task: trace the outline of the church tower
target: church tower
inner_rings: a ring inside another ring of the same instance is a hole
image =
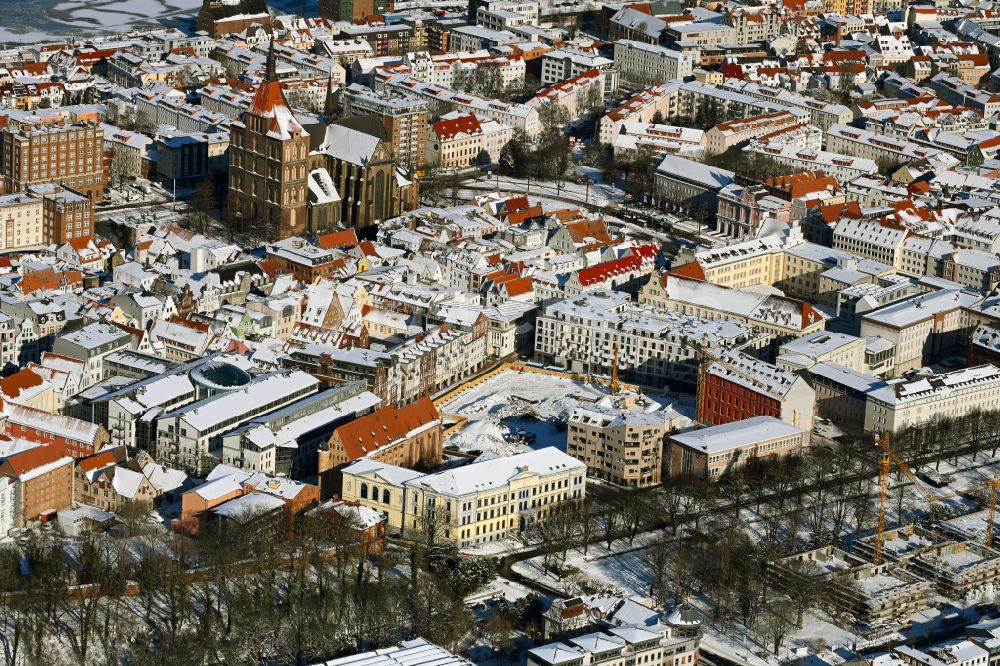
[[[229,190],[227,199],[230,223],[238,231],[260,240],[278,240],[307,232],[307,189],[309,136],[290,110],[276,75],[276,59],[273,39],[268,51],[264,81],[260,83],[251,104],[240,121],[232,124],[229,154]]]

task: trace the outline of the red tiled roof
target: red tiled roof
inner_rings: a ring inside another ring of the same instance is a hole
[[[390,405],[341,426],[335,431],[343,446],[348,459],[353,461],[365,457],[381,448],[406,437],[409,433],[440,419],[440,415],[430,398],[425,397],[398,409]]]
[[[51,268],[41,270],[28,273],[23,276],[19,284],[19,288],[23,294],[30,294],[40,290],[55,289],[69,285],[83,284],[83,273],[75,270],[58,273]]]
[[[447,120],[441,120],[433,124],[434,133],[440,140],[446,140],[451,139],[461,133],[468,134],[473,134],[481,132],[481,126],[474,114],[466,114]]]
[[[9,457],[4,462],[4,466],[15,476],[19,477],[31,471],[56,462],[65,457],[65,453],[61,446],[46,446],[42,445],[27,450]]]
[[[695,261],[680,266],[671,270],[670,274],[704,281],[707,279],[703,269],[699,263]]]
[[[532,292],[533,290],[533,283],[529,277],[520,277],[504,282],[503,287],[509,297],[513,297]]]
[[[611,238],[603,219],[585,219],[570,223],[565,225],[574,243],[582,243],[584,239],[589,237],[594,239],[599,242],[610,242]]]
[[[524,195],[519,197],[513,197],[505,201],[505,211],[508,213],[528,208],[530,205],[528,198]]]
[[[345,247],[353,247],[358,245],[358,238],[355,230],[351,229],[348,229],[320,235],[317,239],[317,243],[320,248],[327,249],[337,249]]]
[[[43,379],[41,376],[29,369],[25,368],[1,380],[0,381],[0,393],[9,398],[14,399],[18,397],[23,389],[31,388],[43,384]]]
[[[93,238],[87,235],[86,237],[82,237],[72,238],[68,241],[73,248],[77,250],[83,250],[88,248]]]
[[[765,184],[788,192],[793,199],[802,197],[813,192],[824,191],[832,187],[834,191],[839,191],[839,184],[834,177],[826,175],[821,169],[817,171],[805,171],[772,178],[765,180]]]
[[[508,213],[507,218],[509,224],[514,225],[520,224],[530,219],[540,217],[544,214],[543,213],[541,205],[537,205],[522,209],[521,209]]]
[[[124,457],[123,455],[124,451],[122,448],[114,448],[99,453],[79,461],[79,467],[86,473],[104,467],[115,464],[122,461]]]
[[[208,324],[203,323],[184,318],[178,315],[174,315],[170,320],[172,322],[203,333],[207,333],[209,330]]]
[[[602,263],[577,271],[578,280],[582,286],[587,286],[599,284],[610,278],[637,270],[641,267],[642,260],[636,255],[631,255]]]
[[[265,259],[258,262],[258,267],[270,276],[274,277],[282,272],[284,268],[283,264],[277,260],[269,259]]]

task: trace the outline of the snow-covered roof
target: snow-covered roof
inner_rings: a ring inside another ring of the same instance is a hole
[[[171,412],[161,418],[180,417],[189,425],[201,433],[211,430],[242,414],[251,414],[279,401],[281,397],[319,386],[319,381],[313,376],[301,371],[291,372],[278,372],[263,376],[253,383],[233,392],[218,394]]]
[[[672,441],[700,452],[710,454],[753,445],[778,439],[803,436],[805,431],[777,418],[766,416],[760,416],[670,436]]]
[[[471,662],[421,638],[417,638],[412,640],[403,642],[398,645],[373,651],[361,653],[328,661],[319,666],[472,666]]]

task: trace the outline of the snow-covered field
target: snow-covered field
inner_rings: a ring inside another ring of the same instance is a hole
[[[69,35],[86,35],[122,32],[137,26],[165,25],[175,21],[191,21],[202,4],[201,0],[38,0],[27,3],[10,0],[0,0],[0,9],[4,16],[0,30],[0,41],[6,46],[16,43],[30,43],[44,41],[61,41]]]
[[[491,451],[505,455],[551,446],[566,450],[566,433],[556,428],[557,420],[566,418],[575,406],[581,402],[594,402],[605,395],[604,388],[555,376],[509,370],[501,373],[467,390],[439,407],[442,414],[464,416],[470,420],[466,426],[446,439],[445,446],[455,446],[463,450]],[[534,436],[534,441],[527,442],[506,441],[505,436],[517,431],[527,432]]]

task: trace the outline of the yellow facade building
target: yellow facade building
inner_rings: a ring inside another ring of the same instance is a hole
[[[509,538],[563,510],[572,509],[584,500],[586,481],[586,465],[563,452],[550,447],[516,455],[483,460],[443,472],[428,474],[368,459],[359,460],[342,469],[342,499],[372,508],[385,516],[390,530],[408,537],[420,538],[467,547]]]

